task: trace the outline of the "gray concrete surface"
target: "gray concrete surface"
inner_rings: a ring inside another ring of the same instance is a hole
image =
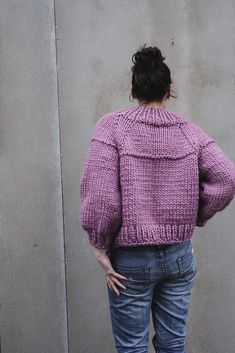
[[[10,1],[2,0],[0,4],[0,196],[0,301],[1,319],[0,323],[1,353],[68,353],[65,285],[63,223],[58,118],[58,106],[54,13],[53,1]]]
[[[52,1],[37,2],[33,1],[9,2],[3,0],[0,4],[0,162],[1,173],[0,188],[1,197],[0,220],[1,231],[0,261],[1,339],[2,353],[68,352],[73,353],[115,353],[108,306],[108,298],[103,271],[94,258],[93,250],[79,224],[79,187],[81,172],[95,123],[104,113],[135,104],[128,101],[131,73],[131,56],[141,44],[156,45],[160,47],[172,72],[173,86],[179,98],[170,100],[168,108],[184,115],[196,122],[216,139],[227,155],[235,162],[234,142],[235,82],[235,47],[233,38],[235,23],[235,1],[191,1],[113,1],[103,0],[95,1],[55,0],[55,14]],[[199,273],[192,294],[188,320],[187,353],[233,353],[235,342],[234,330],[235,320],[234,298],[235,282],[233,261],[235,248],[234,233],[235,221],[234,215],[235,207],[234,201],[226,210],[218,214],[203,228],[196,228],[192,239]],[[153,353],[151,342],[153,328],[151,323],[149,352]],[[64,249],[67,260],[65,284]],[[56,75],[56,56],[58,60],[58,83]],[[55,28],[56,32],[57,54],[55,50]],[[68,305],[68,321],[65,313]]]

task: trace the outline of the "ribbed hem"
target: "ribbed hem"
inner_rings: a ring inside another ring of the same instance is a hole
[[[89,233],[88,236],[89,241],[92,246],[98,248],[107,249],[111,248],[110,244],[111,244],[113,237],[113,235],[112,234],[108,235],[102,235],[96,232],[97,231],[93,231]]]
[[[196,226],[192,224],[181,224],[177,225],[163,224],[165,225],[145,226],[140,225],[138,226],[123,226],[120,230],[118,234],[114,235],[111,234],[107,235],[101,235],[94,231],[89,233],[89,241],[91,245],[97,248],[113,249],[119,246],[151,245],[166,244],[181,242],[188,240],[192,237],[193,232]]]
[[[122,227],[120,231],[113,240],[112,248],[119,246],[125,246],[146,245],[168,244],[173,243],[180,242],[188,240],[192,237],[193,232],[196,226],[192,224],[181,224],[177,225],[163,224],[165,225],[147,226],[128,226]]]

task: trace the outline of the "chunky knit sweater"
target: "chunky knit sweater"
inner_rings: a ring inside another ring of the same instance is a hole
[[[102,116],[96,124],[89,148],[80,183],[80,196],[81,200],[80,221],[82,228],[88,233],[90,244],[97,248],[111,249],[121,246],[151,245],[176,243],[191,239],[195,226],[204,226],[209,219],[229,205],[235,194],[235,166],[232,161],[228,159],[214,139],[192,121],[165,108],[156,108],[139,105],[132,107],[113,111]]]

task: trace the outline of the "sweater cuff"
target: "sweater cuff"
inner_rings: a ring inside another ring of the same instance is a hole
[[[99,234],[95,231],[91,231],[93,232],[88,233],[88,238],[90,243],[93,247],[103,249],[107,249],[107,250],[111,249],[112,235],[103,235],[103,236]]]

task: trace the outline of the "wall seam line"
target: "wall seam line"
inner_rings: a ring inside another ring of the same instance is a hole
[[[66,235],[65,228],[64,205],[64,196],[63,171],[62,154],[61,131],[61,122],[60,107],[59,84],[59,68],[58,61],[57,38],[57,32],[56,27],[57,29],[56,8],[56,0],[53,0],[54,18],[54,27],[55,49],[56,71],[56,81],[57,97],[58,117],[59,137],[59,141],[60,163],[60,173],[61,191],[62,213],[63,234],[64,248],[64,260],[65,282],[65,300],[66,312],[67,344],[67,352],[69,353],[70,352],[69,341],[69,330],[68,309],[68,294],[67,287],[68,289],[67,282],[67,270],[66,266],[67,262],[66,255]]]

